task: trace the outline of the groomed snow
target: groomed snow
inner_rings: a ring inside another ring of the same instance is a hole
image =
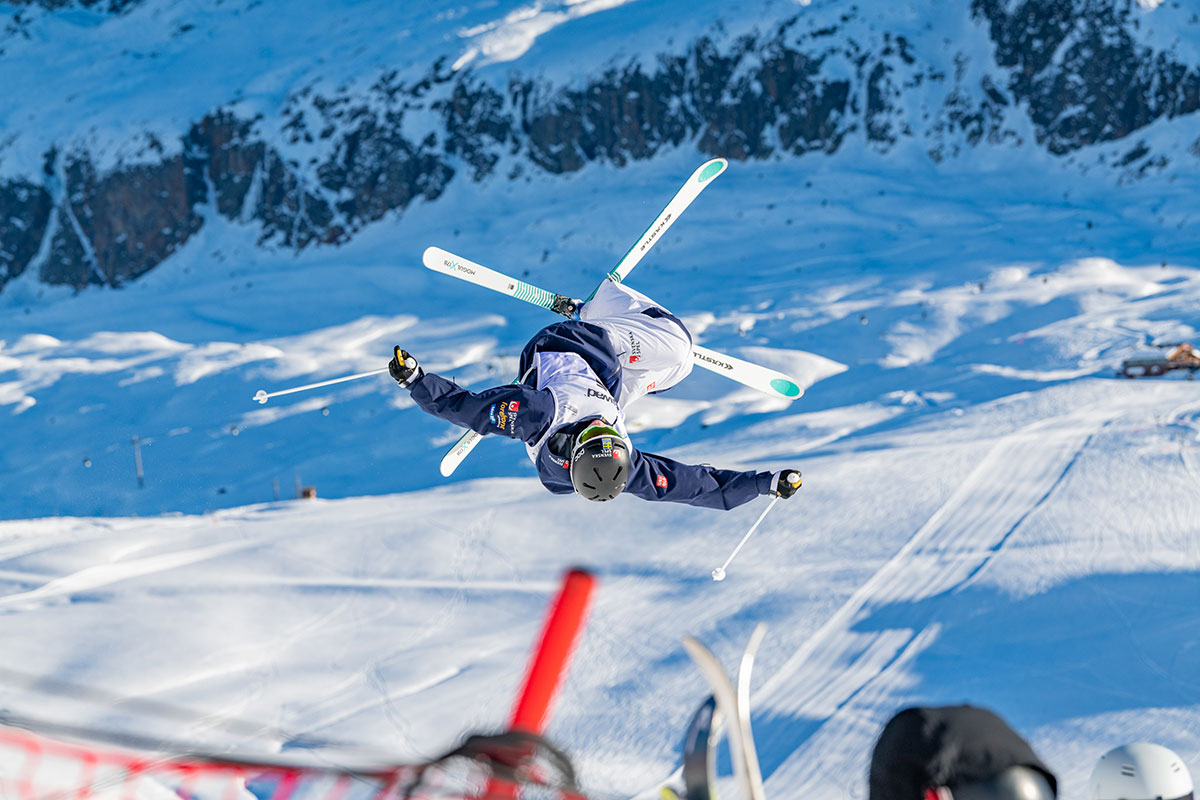
[[[757,621],[770,624],[753,691],[758,747],[771,797],[863,797],[868,749],[887,716],[906,704],[972,702],[994,707],[1026,735],[1062,778],[1063,798],[1081,798],[1093,759],[1123,740],[1158,740],[1200,767],[1200,652],[1194,635],[1200,578],[1200,397],[1193,381],[1115,379],[1120,359],[1196,335],[1200,290],[1194,235],[1155,214],[1189,188],[1164,182],[1116,191],[1102,181],[980,172],[971,179],[858,157],[855,169],[815,159],[775,165],[733,163],[630,279],[685,318],[701,342],[797,375],[810,388],[789,406],[700,371],[677,389],[632,408],[640,446],[678,458],[740,468],[801,467],[806,487],[769,516],[718,585],[710,579],[762,506],[722,513],[622,499],[599,508],[543,492],[517,443],[486,441],[451,482],[437,476],[436,462],[456,431],[422,414],[384,377],[254,404],[252,394],[379,367],[398,341],[427,365],[475,387],[508,380],[523,339],[549,320],[542,311],[423,270],[418,254],[435,243],[547,287],[583,294],[701,158],[684,151],[633,171],[594,167],[566,179],[454,189],[445,200],[373,228],[346,248],[295,255],[255,251],[252,232],[212,221],[181,254],[127,289],[67,295],[23,283],[0,295],[4,476],[0,610],[6,646],[2,667],[196,709],[189,726],[41,693],[6,680],[0,703],[15,712],[182,738],[243,753],[271,752],[290,736],[347,741],[409,759],[438,753],[464,731],[501,725],[556,578],[573,563],[595,568],[602,586],[550,733],[577,758],[586,787],[604,797],[648,791],[675,767],[683,725],[707,691],[677,642],[691,632],[731,664]],[[136,489],[132,435],[140,436],[146,488]],[[230,733],[228,718],[261,722],[261,736]],[[320,500],[292,501],[296,482],[316,486]]]
[[[600,592],[549,733],[576,758],[585,788],[601,798],[645,794],[676,767],[684,723],[708,691],[678,641],[691,632],[731,665],[758,621],[769,624],[752,691],[759,753],[771,798],[864,798],[868,752],[883,722],[905,704],[978,702],[1006,716],[1059,775],[1064,800],[1082,800],[1091,764],[1111,746],[1142,738],[1170,746],[1200,775],[1200,385],[1180,376],[1132,381],[1114,377],[1122,359],[1200,337],[1200,239],[1195,230],[1198,181],[1185,156],[1165,174],[1134,181],[1023,149],[983,150],[938,166],[904,147],[884,157],[849,139],[838,156],[730,164],[629,280],[684,318],[700,343],[796,375],[808,390],[789,405],[698,370],[682,386],[630,409],[638,446],[682,460],[749,469],[802,468],[805,488],[773,511],[717,584],[710,578],[767,501],[724,513],[620,499],[601,507],[544,493],[518,443],[486,440],[449,482],[436,464],[459,432],[421,412],[384,376],[254,404],[252,395],[382,367],[398,342],[431,368],[476,388],[511,380],[523,341],[551,319],[543,311],[423,270],[419,254],[435,244],[552,290],[584,297],[704,156],[688,146],[624,169],[596,164],[570,176],[453,184],[442,198],[370,227],[344,248],[288,252],[256,249],[258,231],[209,216],[202,230],[164,264],[125,289],[72,292],[17,279],[0,296],[0,635],[0,707],[11,713],[178,739],[249,756],[280,751],[326,763],[349,742],[405,760],[438,754],[466,731],[501,726],[556,579],[569,565],[588,565],[600,575]],[[577,18],[617,27],[656,9],[639,3],[474,4],[448,15],[434,31],[464,53],[520,26],[486,26],[526,7],[537,39],[519,63],[540,66],[570,44]],[[159,719],[129,706],[39,692],[43,676],[195,710],[194,722]],[[260,69],[280,61],[264,49],[261,60],[215,65],[214,84],[255,74],[245,96],[268,109],[297,78]],[[212,104],[199,90],[152,109],[168,128]],[[1154,124],[1145,134],[1164,146],[1195,138],[1188,118]],[[35,20],[37,28],[76,41],[57,27],[101,22],[83,13]],[[266,34],[305,48],[300,14]],[[33,81],[10,107],[44,113]],[[162,94],[117,82],[113,86],[154,105]],[[175,23],[165,15],[143,34],[155,42]],[[237,28],[201,27],[179,34],[239,36]],[[319,500],[293,500],[297,485],[315,486]],[[92,111],[47,123],[75,129]],[[272,13],[271,2],[243,6],[247,15]],[[296,748],[293,738],[343,743]],[[10,38],[6,65],[25,57]],[[103,21],[115,42],[127,23]],[[134,474],[137,436],[145,488]],[[373,50],[345,68],[367,69]],[[367,31],[368,14],[346,21]]]

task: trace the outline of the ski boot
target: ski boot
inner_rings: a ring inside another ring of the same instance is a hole
[[[562,315],[570,320],[575,320],[579,319],[578,312],[583,303],[579,300],[562,295],[556,294],[552,303],[551,310],[556,313]]]

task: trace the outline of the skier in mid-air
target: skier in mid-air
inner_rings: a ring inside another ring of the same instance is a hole
[[[765,472],[724,470],[702,465],[687,465],[633,448],[625,428],[623,409],[648,393],[665,391],[686,377],[693,367],[691,335],[680,320],[645,295],[607,278],[585,304],[571,303],[575,311],[568,320],[541,329],[521,351],[518,382],[473,393],[434,373],[425,372],[411,354],[396,345],[388,372],[425,412],[483,434],[497,434],[523,441],[545,488],[556,494],[577,493],[591,501],[608,501],[625,491],[637,497],[728,510],[766,494],[790,498],[800,486],[799,469]]]

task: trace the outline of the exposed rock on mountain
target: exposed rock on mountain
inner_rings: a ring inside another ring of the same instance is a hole
[[[1088,146],[1124,139],[1159,119],[1191,114],[1200,109],[1200,71],[1138,40],[1141,15],[1132,1],[975,0],[963,25],[989,47],[928,39],[877,28],[854,5],[819,25],[800,15],[764,31],[734,37],[702,36],[678,51],[620,64],[563,84],[510,72],[506,83],[438,61],[415,83],[384,72],[366,88],[322,92],[311,86],[292,94],[275,123],[216,108],[167,147],[153,140],[136,164],[100,171],[85,147],[63,142],[47,153],[44,172],[0,184],[0,285],[32,267],[47,284],[118,286],[143,274],[184,244],[211,212],[259,228],[261,244],[293,248],[340,243],[390,212],[401,212],[416,199],[436,200],[451,180],[485,180],[505,165],[504,179],[529,169],[562,174],[599,160],[621,165],[691,142],[703,153],[745,160],[836,153],[849,136],[885,153],[903,140],[917,140],[935,162],[984,146],[1036,146],[1061,156]],[[1157,153],[1138,139],[1114,166],[1144,171],[1197,152]],[[124,3],[90,4],[120,12]]]
[[[997,65],[1010,71],[1009,92],[1027,107],[1041,142],[1050,152],[1061,155],[1086,145],[1121,139],[1161,117],[1173,118],[1200,110],[1200,71],[1177,62],[1170,55],[1136,43],[1131,32],[1141,24],[1133,3],[1104,3],[1093,0],[1030,0],[1017,4],[996,0],[974,0],[973,11],[985,19],[996,47]]]

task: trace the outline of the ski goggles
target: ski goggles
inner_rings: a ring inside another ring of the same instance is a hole
[[[623,440],[624,438],[616,429],[597,419],[577,435],[576,442],[577,447],[592,439],[603,436],[608,436]]]

